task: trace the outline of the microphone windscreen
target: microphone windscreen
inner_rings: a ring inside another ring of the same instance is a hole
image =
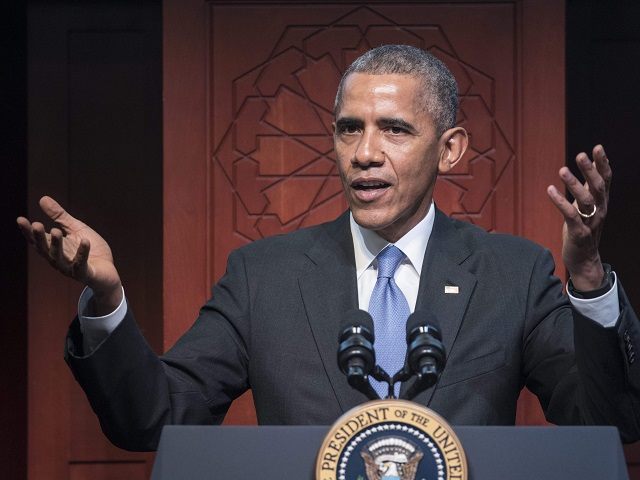
[[[433,328],[439,333],[440,329],[439,323],[435,315],[429,311],[421,310],[415,310],[409,317],[406,324],[406,334],[408,339],[413,330],[418,327],[425,326]]]
[[[363,310],[354,309],[348,311],[344,313],[341,323],[340,330],[341,334],[346,329],[350,328],[354,326],[360,326],[364,327],[369,330],[372,335],[374,332],[373,320],[369,313]]]

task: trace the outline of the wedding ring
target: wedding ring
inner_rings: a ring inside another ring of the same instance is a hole
[[[593,206],[593,210],[589,213],[587,214],[582,212],[577,204],[576,205],[575,207],[579,215],[583,218],[590,218],[594,216],[597,210],[597,208],[595,204]]]

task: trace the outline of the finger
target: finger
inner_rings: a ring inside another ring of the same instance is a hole
[[[49,256],[52,262],[53,262],[60,268],[62,268],[64,262],[62,245],[63,239],[63,235],[61,229],[53,228],[50,233],[50,243]]]
[[[72,262],[71,269],[73,278],[80,279],[86,278],[87,270],[87,265],[90,249],[90,243],[88,239],[82,238],[79,245],[76,253]]]
[[[29,243],[33,245],[36,243],[34,238],[31,224],[27,218],[20,216],[22,217],[18,217],[16,221],[21,232],[27,241]]]
[[[40,199],[39,204],[44,213],[62,227],[66,229],[69,228],[76,219],[69,214],[59,203],[49,196],[44,196]]]
[[[548,196],[563,216],[569,229],[583,228],[584,224],[574,205],[568,202],[564,195],[559,192],[555,186],[551,185],[547,189]]]
[[[46,258],[49,258],[49,247],[47,235],[44,228],[44,225],[38,222],[34,222],[32,225],[32,228],[34,240],[34,245],[37,251]]]
[[[612,178],[612,170],[610,166],[609,160],[604,149],[602,145],[596,145],[593,150],[593,156],[595,165],[597,170],[602,177],[605,183],[605,189],[607,196],[609,191]]]
[[[595,163],[590,160],[586,154],[580,153],[576,158],[576,162],[586,181],[589,193],[591,194],[596,205],[599,205],[601,208],[605,206],[607,198],[606,197],[606,187],[605,182],[599,171],[597,169]]]
[[[587,187],[580,182],[571,172],[567,167],[562,167],[559,172],[560,177],[573,197],[575,198],[581,211],[587,213],[592,211],[595,204],[594,198]],[[586,154],[579,154],[579,156],[584,155]]]

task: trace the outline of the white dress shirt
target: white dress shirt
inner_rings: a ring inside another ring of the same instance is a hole
[[[411,312],[414,312],[417,299],[420,278],[424,257],[435,219],[435,209],[432,204],[425,218],[393,245],[400,249],[406,256],[396,270],[394,276],[396,283],[406,298]],[[377,280],[377,256],[389,243],[373,231],[360,227],[350,214],[350,224],[354,248],[358,290],[359,309],[367,311],[371,295]]]

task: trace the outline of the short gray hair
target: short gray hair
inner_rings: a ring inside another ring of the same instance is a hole
[[[362,73],[375,75],[392,74],[410,75],[420,80],[423,87],[423,100],[425,109],[433,118],[438,137],[446,130],[455,126],[458,103],[458,93],[455,79],[444,63],[428,52],[416,47],[405,45],[384,45],[368,51],[354,61],[343,74],[336,95],[334,107],[334,115],[338,114],[342,106],[344,85],[348,76],[354,73]]]

